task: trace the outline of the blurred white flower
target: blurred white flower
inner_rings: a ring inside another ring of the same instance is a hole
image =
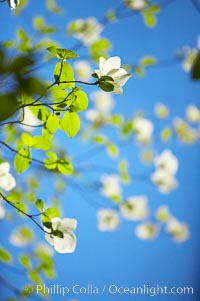
[[[174,128],[175,132],[181,141],[188,144],[194,143],[199,139],[199,135],[198,130],[188,125],[189,124],[182,119],[177,117],[174,120]]]
[[[151,179],[156,186],[157,184],[158,189],[161,193],[165,194],[169,193],[177,187],[177,181],[174,176],[167,172],[163,169],[158,169],[153,173],[151,175]]]
[[[119,216],[117,212],[117,211],[110,209],[101,209],[97,212],[98,224],[98,229],[101,231],[112,231],[116,230],[119,226],[120,222],[119,220]]]
[[[121,186],[120,183],[120,178],[119,176],[114,174],[112,175],[107,174],[103,174],[101,177],[101,186],[102,184],[100,191],[102,195],[109,198],[120,197],[122,192]]]
[[[6,214],[6,211],[3,204],[2,200],[0,198],[0,220],[4,219]]]
[[[0,188],[6,191],[10,191],[11,190],[16,186],[16,182],[14,178],[10,173],[10,166],[8,162],[4,162],[0,164]]]
[[[45,238],[54,248],[58,253],[73,253],[76,247],[76,244],[77,240],[74,231],[76,228],[77,224],[77,220],[73,219],[70,219],[66,218],[61,220],[60,218],[56,217],[52,219],[52,225],[53,231],[57,231],[62,232],[63,236],[63,238],[57,236],[52,234],[50,234],[51,230],[45,227],[44,228],[45,231],[50,233],[45,233]]]
[[[185,241],[189,238],[190,234],[187,225],[174,218],[171,218],[167,224],[166,228],[166,232],[171,235],[176,242],[180,243]]]
[[[95,123],[101,122],[103,116],[102,116],[101,112],[100,112],[96,109],[90,109],[86,111],[85,116],[88,121]]]
[[[14,230],[11,234],[9,238],[10,242],[15,246],[20,247],[24,247],[28,245],[33,238],[33,234],[30,228],[23,226],[25,227],[20,227]]]
[[[131,76],[125,69],[121,68],[121,61],[120,57],[116,56],[115,57],[111,57],[106,60],[105,58],[101,57],[99,59],[99,69],[95,69],[95,74],[98,76],[99,80],[104,76],[108,76],[112,78],[114,80],[106,80],[106,83],[113,85],[113,92],[116,94],[122,94],[123,90],[122,88],[127,81]],[[101,87],[101,82],[99,85],[103,90],[103,84]]]
[[[169,108],[165,105],[161,103],[157,103],[159,104],[156,104],[155,109],[155,113],[158,118],[164,119],[168,117],[169,115]]]
[[[173,154],[170,150],[166,149],[160,155],[155,157],[154,159],[154,163],[156,167],[163,170],[172,175],[175,175],[176,171],[177,173],[179,162],[178,164],[178,160]]]
[[[11,9],[11,10],[16,9],[16,7],[20,4],[20,0],[8,0],[9,5]]]
[[[149,120],[145,118],[141,117],[136,117],[133,121],[133,131],[135,132],[137,141],[141,143],[146,143],[150,141],[151,140],[154,128],[154,127],[153,123]]]
[[[149,210],[147,204],[147,198],[144,196],[132,196],[127,199],[127,201],[120,205],[120,210],[123,217],[129,220],[132,220],[137,221],[146,218],[148,215]]]
[[[91,98],[93,101],[95,105],[95,108],[102,113],[107,114],[109,114],[111,110],[112,110],[114,106],[114,102],[112,96],[112,95],[102,91],[96,91],[91,94]]]
[[[137,237],[143,240],[152,240],[156,238],[158,234],[159,230],[159,228],[155,225],[152,223],[142,223],[136,227],[135,232]]]
[[[147,7],[149,1],[147,0],[125,0],[125,4],[130,8],[134,10],[141,10]]]
[[[42,124],[42,121],[35,117],[33,113],[31,111],[29,107],[25,107],[24,106],[23,111],[21,115],[22,124],[20,124],[20,127],[24,129],[25,131],[30,132],[34,130],[34,127],[36,127]]]
[[[184,70],[184,71],[189,72],[190,72],[192,68],[197,57],[198,53],[197,49],[192,49],[188,47],[185,50],[185,58],[183,62],[182,66]]]
[[[168,222],[171,217],[171,216],[168,206],[164,205],[163,205],[159,207],[156,212],[156,219],[161,222],[165,223]]]
[[[186,116],[189,122],[195,122],[193,123],[200,122],[200,111],[197,106],[193,105],[190,105],[186,107]]]
[[[92,69],[89,63],[88,62],[88,61],[81,60],[79,61],[74,63],[74,69],[76,73],[77,77],[77,79],[82,80],[87,80],[91,77],[92,71]]]
[[[95,17],[90,17],[86,19],[78,19],[72,22],[69,27],[69,33],[81,41],[84,45],[89,46],[95,42],[100,38],[100,35],[103,30],[103,28],[102,24],[99,23]]]
[[[54,251],[48,244],[43,242],[39,242],[38,244],[37,242],[35,249],[38,255],[39,254],[47,254],[48,256],[52,256],[54,255]]]

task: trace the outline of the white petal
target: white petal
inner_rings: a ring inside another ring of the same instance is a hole
[[[121,65],[121,61],[120,57],[116,56],[114,57],[109,58],[105,63],[104,63],[102,71],[102,75],[107,75],[109,71],[113,70],[114,69],[119,69]]]
[[[106,59],[102,57],[100,57],[99,60],[99,65],[100,73],[102,73],[103,73],[104,63],[105,65]],[[102,75],[103,74],[101,74],[101,75]]]
[[[45,238],[48,242],[50,245],[54,245],[54,237],[49,234],[45,233]],[[49,231],[49,229],[45,227],[44,228],[45,231]]]
[[[5,174],[9,173],[10,167],[10,166],[8,162],[4,162],[0,164],[0,176]]]
[[[66,218],[62,220],[61,223],[59,230],[62,231],[74,231],[76,229],[77,225],[77,221],[76,219],[72,219]]]
[[[76,245],[76,237],[72,232],[68,232],[70,233],[65,234],[63,238],[55,237],[54,238],[54,246],[55,250],[59,253],[73,253],[75,249]]]
[[[10,191],[11,190],[16,186],[16,182],[13,176],[9,173],[5,175],[1,175],[0,178],[0,188],[1,188],[6,191]]]

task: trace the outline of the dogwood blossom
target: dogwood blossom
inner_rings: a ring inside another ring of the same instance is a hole
[[[42,124],[42,121],[35,117],[35,116],[31,111],[29,107],[24,107],[23,110],[22,115],[21,113],[22,124],[20,124],[20,127],[24,129],[24,130],[28,132],[31,132],[35,129],[33,128]]]
[[[109,94],[103,91],[96,91],[91,94],[91,99],[92,99],[94,104],[94,108],[87,110],[85,115],[87,120],[91,121],[91,122],[99,124],[107,122],[110,120],[110,113],[112,109],[114,106],[114,102],[112,97],[111,94]]]
[[[99,63],[99,69],[96,69],[94,75],[98,77],[99,81],[99,85],[102,90],[107,91],[112,91],[116,94],[122,94],[123,90],[122,88],[127,81],[131,76],[125,69],[121,68],[121,61],[120,57],[116,56],[114,57],[110,57],[110,58],[106,60],[105,58],[101,57],[100,56]],[[109,77],[112,79],[107,79],[103,80],[103,77]]]
[[[52,231],[44,226],[44,230],[49,233],[45,233],[45,238],[54,248],[58,253],[73,253],[76,247],[76,244],[77,240],[74,231],[76,228],[77,224],[77,220],[68,218],[62,219],[55,217],[56,218],[52,218],[52,227],[53,231],[58,231],[62,232],[63,236],[63,238],[57,236],[50,232]]]
[[[158,118],[163,119],[167,118],[169,115],[169,109],[165,104],[159,103],[157,105],[156,103],[155,109],[155,113]]]
[[[20,4],[20,0],[8,0],[9,5],[11,9],[11,10],[16,9],[16,7]]]
[[[6,191],[10,191],[11,190],[16,186],[16,182],[14,178],[10,173],[10,166],[8,162],[4,162],[0,164],[0,188]]]
[[[187,225],[174,218],[172,218],[172,220],[171,218],[167,224],[166,231],[166,232],[172,236],[176,242],[180,243],[185,241],[189,238],[190,234]]]
[[[89,46],[95,42],[100,38],[100,35],[103,30],[103,26],[99,23],[95,17],[90,17],[86,19],[78,19],[72,22],[69,27],[69,33],[81,41],[84,45]]]
[[[149,210],[147,204],[147,198],[144,196],[132,196],[128,198],[127,201],[120,205],[120,210],[123,217],[129,220],[133,220],[135,221],[143,219],[147,217]]]
[[[25,226],[23,227],[19,227],[15,229],[14,229],[9,238],[10,242],[15,246],[20,247],[24,247],[28,245],[33,238],[33,234],[30,228],[29,228]]]
[[[168,173],[163,169],[158,169],[153,173],[151,175],[151,179],[153,183],[157,185],[158,189],[161,193],[165,194],[169,193],[177,187],[177,181],[174,176],[169,173]]]
[[[107,174],[103,174],[101,177],[101,186],[102,184],[100,191],[102,195],[109,198],[120,197],[122,193],[122,191],[120,183],[120,178],[119,176],[114,174],[112,175]]]
[[[155,224],[151,223],[142,223],[135,228],[135,232],[137,237],[143,240],[152,240],[156,238],[158,234],[159,230],[159,229]]]
[[[192,123],[200,122],[200,111],[197,106],[193,105],[190,105],[186,107],[186,116],[189,122],[194,122]]]
[[[125,0],[125,4],[131,9],[136,10],[141,10],[147,7],[149,1],[147,0]]]
[[[116,230],[119,226],[120,222],[119,220],[119,216],[117,212],[117,211],[110,209],[101,209],[97,212],[98,224],[98,229],[101,231],[112,231]]]
[[[159,207],[156,212],[156,216],[157,220],[164,223],[168,222],[171,217],[171,215],[169,209],[166,205],[163,205]]]
[[[177,159],[170,150],[166,149],[160,155],[155,157],[154,159],[154,163],[156,167],[166,171],[168,173],[174,176],[178,169],[178,161]]]
[[[76,73],[78,81],[79,80],[88,80],[90,77],[92,73],[92,69],[90,65],[87,61],[81,60],[79,61],[74,63],[74,69]]]
[[[133,121],[133,131],[134,131],[136,136],[136,140],[141,143],[146,143],[150,141],[151,140],[154,128],[154,127],[153,123],[149,120],[145,118],[141,117],[136,117]]]
[[[91,94],[91,98],[93,101],[96,109],[102,113],[107,114],[109,114],[113,108],[114,107],[114,103],[112,95],[107,93],[103,91],[96,91]]]

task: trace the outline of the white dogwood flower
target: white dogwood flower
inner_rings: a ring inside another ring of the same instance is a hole
[[[168,222],[171,217],[171,215],[169,209],[166,205],[163,205],[159,207],[156,212],[156,216],[157,220],[164,223]]]
[[[135,132],[136,136],[136,140],[141,143],[146,143],[150,141],[151,140],[154,128],[154,127],[153,123],[149,120],[145,118],[141,117],[136,117],[133,121],[133,131]]]
[[[149,210],[147,204],[147,198],[144,196],[132,196],[127,199],[127,201],[120,205],[120,210],[123,217],[129,220],[132,220],[137,221],[146,218],[148,214]]]
[[[86,19],[78,19],[72,22],[69,27],[69,33],[81,41],[84,45],[89,46],[98,40],[99,40],[101,32],[103,31],[103,27],[102,24],[99,23],[95,17],[90,17]]]
[[[149,1],[147,0],[125,0],[125,4],[131,9],[136,10],[141,10],[146,8],[148,4]]]
[[[176,242],[180,243],[185,241],[189,238],[190,234],[187,225],[174,218],[172,218],[172,220],[171,218],[167,224],[166,231],[166,232],[171,235]]]
[[[158,118],[163,119],[167,118],[168,117],[170,112],[169,113],[169,109],[165,104],[159,103],[157,105],[156,103],[155,109],[155,113]]]
[[[87,61],[81,60],[79,61],[74,63],[74,69],[76,73],[78,81],[79,80],[88,80],[90,77],[92,73],[92,69],[90,65]]]
[[[32,240],[33,238],[33,234],[32,230],[28,227],[24,226],[25,227],[19,227],[15,229],[14,229],[9,238],[10,242],[15,246],[20,247],[24,247],[28,245]]]
[[[4,162],[0,164],[0,188],[6,191],[10,191],[11,190],[16,186],[16,182],[14,178],[10,173],[10,166],[8,162]]]
[[[91,94],[91,98],[93,101],[96,109],[102,113],[107,115],[108,114],[110,113],[114,106],[114,102],[111,94],[109,94],[103,91],[96,91]]]
[[[44,226],[44,230],[49,233],[45,233],[45,238],[54,248],[58,253],[73,253],[75,249],[77,240],[74,231],[76,228],[77,224],[77,220],[68,218],[62,219],[55,217],[56,218],[52,218],[52,228],[54,232],[57,231],[62,232],[63,236],[62,238],[58,236],[51,234],[51,230],[45,227]]]
[[[116,230],[119,226],[120,222],[119,220],[119,216],[117,212],[117,211],[110,209],[101,209],[97,212],[98,224],[98,229],[101,231],[112,231]]]
[[[158,234],[159,230],[159,229],[155,224],[151,223],[141,223],[143,224],[139,224],[135,229],[135,232],[137,237],[143,240],[152,240],[156,238]]]
[[[100,191],[103,196],[110,198],[120,197],[122,193],[122,191],[120,183],[120,178],[119,176],[114,174],[112,175],[107,174],[103,174],[101,177],[101,186],[102,184]]]
[[[173,154],[170,150],[166,149],[160,155],[155,157],[154,159],[154,163],[156,167],[161,169],[164,170],[171,175],[175,175],[176,171],[177,173],[179,162],[178,164],[178,160]]]
[[[158,189],[161,193],[165,194],[169,193],[177,187],[177,181],[174,176],[164,170],[159,168],[155,172],[151,174],[151,179],[154,184],[157,185]]]
[[[16,9],[19,4],[20,4],[20,0],[8,0],[9,5],[11,9],[11,10]]]
[[[35,117],[35,116],[31,111],[29,107],[24,107],[21,116],[22,124],[20,124],[20,127],[24,130],[28,132],[32,132],[34,129],[36,127],[42,124],[42,121]]]
[[[121,61],[120,57],[116,56],[115,57],[111,57],[106,60],[105,58],[101,57],[100,56],[99,63],[99,69],[95,69],[95,75],[98,77],[99,81],[99,85],[101,89],[107,92],[108,91],[112,91],[116,94],[122,94],[123,90],[122,88],[127,81],[131,76],[125,69],[121,68]],[[112,79],[107,79],[103,80],[103,77],[109,77]]]
[[[192,123],[200,122],[200,111],[197,106],[193,105],[190,105],[186,107],[186,116],[189,122],[194,122]]]

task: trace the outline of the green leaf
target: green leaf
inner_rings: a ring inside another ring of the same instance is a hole
[[[0,246],[0,261],[8,263],[11,262],[12,259],[10,253],[6,250]]]
[[[31,147],[32,145],[32,137],[29,133],[25,133],[25,132],[21,134],[21,139],[24,146],[26,146]]]
[[[117,157],[119,155],[119,151],[118,147],[114,144],[108,144],[107,149],[107,150],[111,157]]]
[[[106,92],[110,92],[114,90],[114,88],[113,84],[112,84],[108,82],[101,82],[100,81],[99,86],[102,90]]]
[[[42,281],[40,277],[38,272],[35,270],[29,270],[28,272],[28,276],[31,280],[37,284],[40,284]]]
[[[67,49],[57,48],[54,46],[50,46],[52,47],[48,47],[47,50],[52,53],[52,54],[58,58],[63,60],[67,60],[79,57],[80,56],[76,53],[72,51]]]
[[[48,130],[51,134],[53,134],[58,130],[60,121],[59,120],[58,116],[55,114],[51,114],[48,118],[46,124],[46,126]]]
[[[75,84],[74,79],[74,73],[73,69],[70,64],[62,61],[63,62],[58,62],[55,67],[54,72],[54,77],[55,79],[58,83],[58,85],[61,89],[74,88]]]
[[[73,167],[70,163],[70,162],[67,161],[62,159],[63,160],[59,160],[57,164],[57,167],[60,173],[61,172],[63,174],[72,174],[73,172]]]
[[[42,136],[35,136],[34,138],[33,136],[32,143],[32,148],[40,149],[45,150],[50,150],[48,149],[52,148],[52,144],[51,141],[50,141],[46,138],[45,138]]]
[[[162,141],[166,142],[170,140],[172,133],[172,132],[171,128],[167,127],[163,129],[161,133],[161,137]]]
[[[192,79],[197,80],[199,80],[200,78],[200,53],[195,60],[194,63],[194,64],[192,68]]]
[[[80,128],[80,119],[77,113],[73,112],[71,112],[67,111],[64,115],[62,121],[61,126],[62,124],[62,129],[67,133],[70,138],[74,137],[78,132]]]
[[[55,217],[56,217],[60,214],[58,214],[58,210],[55,208],[49,208],[44,211],[44,215],[52,218]]]
[[[44,106],[31,106],[29,107],[32,113],[40,120],[44,122],[46,122],[46,121],[50,114],[51,114],[49,109]],[[36,102],[39,104],[40,104],[40,102]]]
[[[148,13],[144,12],[146,13],[143,13],[144,21],[147,26],[151,28],[155,26],[157,21],[157,20],[154,14]]]
[[[55,169],[57,166],[57,156],[55,152],[47,152],[48,158],[46,159],[44,159],[44,164],[47,169]]]
[[[56,231],[53,231],[53,235],[56,236],[60,238],[64,238],[63,232],[58,230],[54,230]]]
[[[50,217],[45,215],[45,213],[43,213],[42,218],[42,223],[46,228],[51,229],[52,229],[52,225],[51,218]]]
[[[19,257],[20,264],[21,263],[24,267],[29,268],[31,267],[30,258],[28,256],[22,255]]]
[[[142,64],[144,66],[150,66],[156,63],[156,59],[154,57],[150,56],[146,56],[144,57],[140,60],[140,64]]]
[[[8,119],[10,117],[18,110],[21,103],[17,100],[15,93],[10,93],[8,94],[0,95],[0,121],[2,121]]]
[[[19,174],[22,173],[28,169],[30,165],[32,159],[31,158],[31,154],[30,149],[26,148],[22,148],[18,150],[18,152],[15,156],[14,161],[14,165],[16,170]]]
[[[70,111],[74,111],[74,112],[86,110],[88,106],[88,98],[86,93],[80,90],[79,90],[74,93],[75,95],[74,100],[70,106]]]
[[[44,203],[41,199],[37,199],[35,203],[35,204],[38,209],[38,210],[42,212],[44,208]]]

